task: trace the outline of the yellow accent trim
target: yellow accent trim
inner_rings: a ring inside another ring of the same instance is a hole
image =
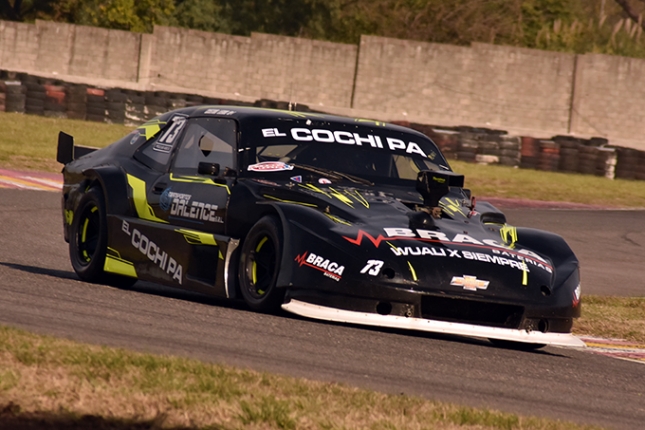
[[[302,185],[304,184],[298,184],[300,187],[322,194],[331,199],[333,199],[333,198],[330,194],[316,186],[312,184],[308,184]]]
[[[333,221],[337,223],[346,225],[350,226],[353,225],[349,222],[333,215],[332,214],[324,213],[324,215],[325,215]]]
[[[329,189],[334,197],[335,197],[339,200],[347,205],[352,208],[354,203],[353,201],[338,191],[331,187]]]
[[[184,235],[185,240],[190,244],[195,245],[208,245],[217,246],[217,243],[213,235],[211,234],[198,231],[183,229],[176,229],[175,231],[179,233]]]
[[[514,248],[516,243],[518,239],[517,231],[516,227],[511,226],[507,224],[500,228],[500,234],[501,238],[504,243],[508,243],[510,248]]]
[[[370,208],[369,203],[360,193],[358,190],[345,190],[345,193],[349,196],[354,198],[365,207],[368,209]]]
[[[104,266],[104,271],[117,274],[135,278],[139,278],[134,267],[133,263],[127,261],[110,255],[106,255]]]
[[[71,210],[64,210],[65,219],[68,225],[72,225],[74,216],[74,212]]]
[[[317,206],[318,205],[301,202],[286,200],[278,198],[273,196],[267,195],[263,195],[265,198],[277,201],[284,203],[296,204],[309,207],[319,207]]]
[[[372,123],[377,126],[385,127],[386,125],[386,123],[384,122],[367,119],[357,118],[356,117],[355,122],[364,123]]]
[[[84,222],[81,237],[81,243],[85,243],[86,239],[86,235],[89,222],[89,220],[87,217]]]
[[[230,195],[230,188],[225,184],[216,183],[211,179],[199,176],[176,176],[171,173],[170,176],[170,180],[175,182],[192,183],[198,183],[226,188],[228,194]]]
[[[523,273],[522,280],[522,284],[523,286],[527,286],[528,284],[528,267],[524,261],[522,261],[521,264],[522,269]]]
[[[411,273],[414,281],[418,281],[418,278],[415,270],[411,263],[409,261],[407,262]]]
[[[259,252],[262,247],[266,242],[268,239],[269,238],[265,236],[258,244],[256,247],[255,251],[258,252]]]
[[[155,119],[147,122],[137,128],[137,130],[142,130],[147,140],[153,137],[162,127],[167,122],[160,121]]]
[[[152,208],[147,202],[146,191],[146,183],[142,180],[132,175],[127,174],[128,183],[132,189],[132,196],[138,216],[142,219],[162,223],[169,223],[161,218],[156,217]]]

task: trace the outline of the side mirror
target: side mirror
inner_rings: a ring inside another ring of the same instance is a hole
[[[432,208],[439,206],[439,200],[449,192],[449,187],[456,187],[463,188],[464,182],[464,175],[453,173],[455,172],[444,171],[438,172],[425,170],[419,172],[417,178],[416,187],[417,191],[421,194],[424,200],[424,206]]]
[[[200,162],[198,165],[198,174],[214,176],[219,176],[220,172],[220,166],[218,163]]]

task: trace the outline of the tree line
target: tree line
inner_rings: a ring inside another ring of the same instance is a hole
[[[364,34],[441,43],[466,45],[472,42],[483,42],[580,53],[592,52],[645,57],[645,40],[643,36],[645,0],[347,0],[0,0],[0,19],[27,22],[40,19],[140,32],[151,32],[154,25],[174,26],[246,36],[259,32],[356,44]]]

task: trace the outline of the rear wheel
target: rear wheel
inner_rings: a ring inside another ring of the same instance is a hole
[[[279,222],[274,216],[266,216],[258,221],[249,232],[242,247],[239,271],[239,277],[241,293],[248,306],[255,310],[265,312],[274,312],[278,310],[284,299],[285,289],[276,287],[282,253],[282,230]]]
[[[93,187],[81,198],[72,223],[72,232],[69,245],[70,260],[75,271],[81,280],[96,283],[102,283],[125,288],[132,286],[137,279],[108,274],[103,271],[107,249],[107,220],[103,192],[99,187]]]

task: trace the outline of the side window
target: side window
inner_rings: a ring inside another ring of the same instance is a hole
[[[226,167],[234,168],[234,149],[236,141],[236,122],[230,119],[210,118],[198,118],[187,121],[186,129],[173,163],[173,170],[183,174],[196,174],[200,162],[218,163],[222,170]]]
[[[157,170],[164,171],[169,161],[173,149],[179,140],[178,139],[186,125],[187,119],[186,115],[176,114],[168,121],[168,125],[159,121],[146,123],[140,129],[140,136],[146,136],[147,133],[155,133],[156,137],[146,144],[135,154],[135,158],[152,168]],[[157,131],[162,128],[161,134]]]

